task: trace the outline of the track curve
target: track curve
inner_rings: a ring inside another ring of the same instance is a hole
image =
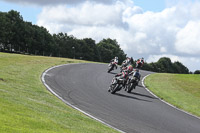
[[[113,77],[118,71],[113,71],[113,73],[107,73],[107,65],[101,64],[86,63],[84,64],[75,64],[65,65],[53,68],[48,70],[43,76],[44,83],[50,87],[52,92],[61,99],[67,101],[71,105],[79,109],[116,128],[122,131],[129,133],[200,133],[200,119],[196,118],[185,113],[177,110],[167,105],[152,95],[140,84],[130,94],[122,90],[113,95],[107,92],[110,83]],[[145,71],[141,71],[142,78],[147,75],[152,73]]]

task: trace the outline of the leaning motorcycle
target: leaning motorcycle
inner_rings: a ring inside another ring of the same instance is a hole
[[[111,94],[116,94],[114,93],[121,90],[123,86],[124,80],[119,77],[114,77],[111,83],[109,90]]]
[[[126,85],[126,90],[129,94],[134,88],[135,90],[135,88],[138,84],[140,80],[140,73],[138,72],[134,72],[134,74],[130,77],[129,78]]]
[[[115,69],[114,68],[115,66],[117,69],[117,63],[116,62],[112,62],[107,66],[109,67],[107,72],[109,73],[110,72]]]
[[[120,67],[120,72],[121,72],[125,69],[126,69],[127,64],[125,63],[123,63]]]
[[[110,86],[108,91],[112,93],[110,94],[113,94],[118,91],[119,91],[123,88],[124,88],[126,83],[128,79],[128,73],[124,71],[124,72],[121,73],[117,75],[113,78]]]

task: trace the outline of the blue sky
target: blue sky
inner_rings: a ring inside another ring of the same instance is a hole
[[[22,5],[9,2],[0,1],[0,11],[5,12],[9,12],[7,11],[14,10],[20,12],[20,13],[24,19],[25,21],[32,22],[34,24],[36,24],[37,19],[37,15],[41,12],[42,8],[38,6],[32,6],[34,5],[28,6]]]
[[[135,4],[135,5],[139,6],[145,11],[152,11],[156,12],[161,11],[165,8],[165,0],[133,0]]]
[[[103,39],[106,38],[116,39],[124,51],[129,57],[133,57],[135,59],[144,57],[147,62],[155,62],[162,57],[168,57],[173,61],[180,61],[191,71],[200,70],[200,29],[196,27],[200,27],[200,0],[89,0],[85,1],[81,0],[25,0],[0,0],[0,11],[7,12],[12,9],[18,11],[25,20],[46,28],[51,33],[58,33],[63,32],[81,39],[82,38],[91,38],[98,42]]]

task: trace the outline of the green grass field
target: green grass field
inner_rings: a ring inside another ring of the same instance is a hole
[[[106,126],[97,121],[92,119],[78,111],[68,106],[52,94],[46,89],[41,81],[41,75],[43,71],[50,67],[57,65],[69,63],[79,63],[84,61],[61,58],[50,57],[36,56],[31,56],[14,54],[0,53],[0,133],[7,133],[113,133],[117,131]]]
[[[149,89],[155,94],[162,99],[173,105],[177,107],[193,114],[199,117],[200,117],[200,74],[194,75],[196,74],[167,74],[155,73],[157,74],[153,74],[147,77],[144,82],[147,88]]]

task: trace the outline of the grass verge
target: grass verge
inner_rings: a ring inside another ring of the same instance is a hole
[[[167,74],[155,73],[157,74],[152,74],[146,78],[144,82],[147,88],[149,89],[155,94],[162,99],[173,105],[177,107],[193,114],[199,117],[200,117],[200,75],[188,74]]]
[[[42,83],[40,78],[43,71],[48,68],[57,65],[69,63],[79,63],[84,61],[61,58],[49,57],[35,56],[31,56],[14,54],[0,53],[0,132],[5,133],[22,132],[35,133],[87,133],[105,133],[118,132],[92,119],[78,111],[68,106],[48,91],[47,90]]]

